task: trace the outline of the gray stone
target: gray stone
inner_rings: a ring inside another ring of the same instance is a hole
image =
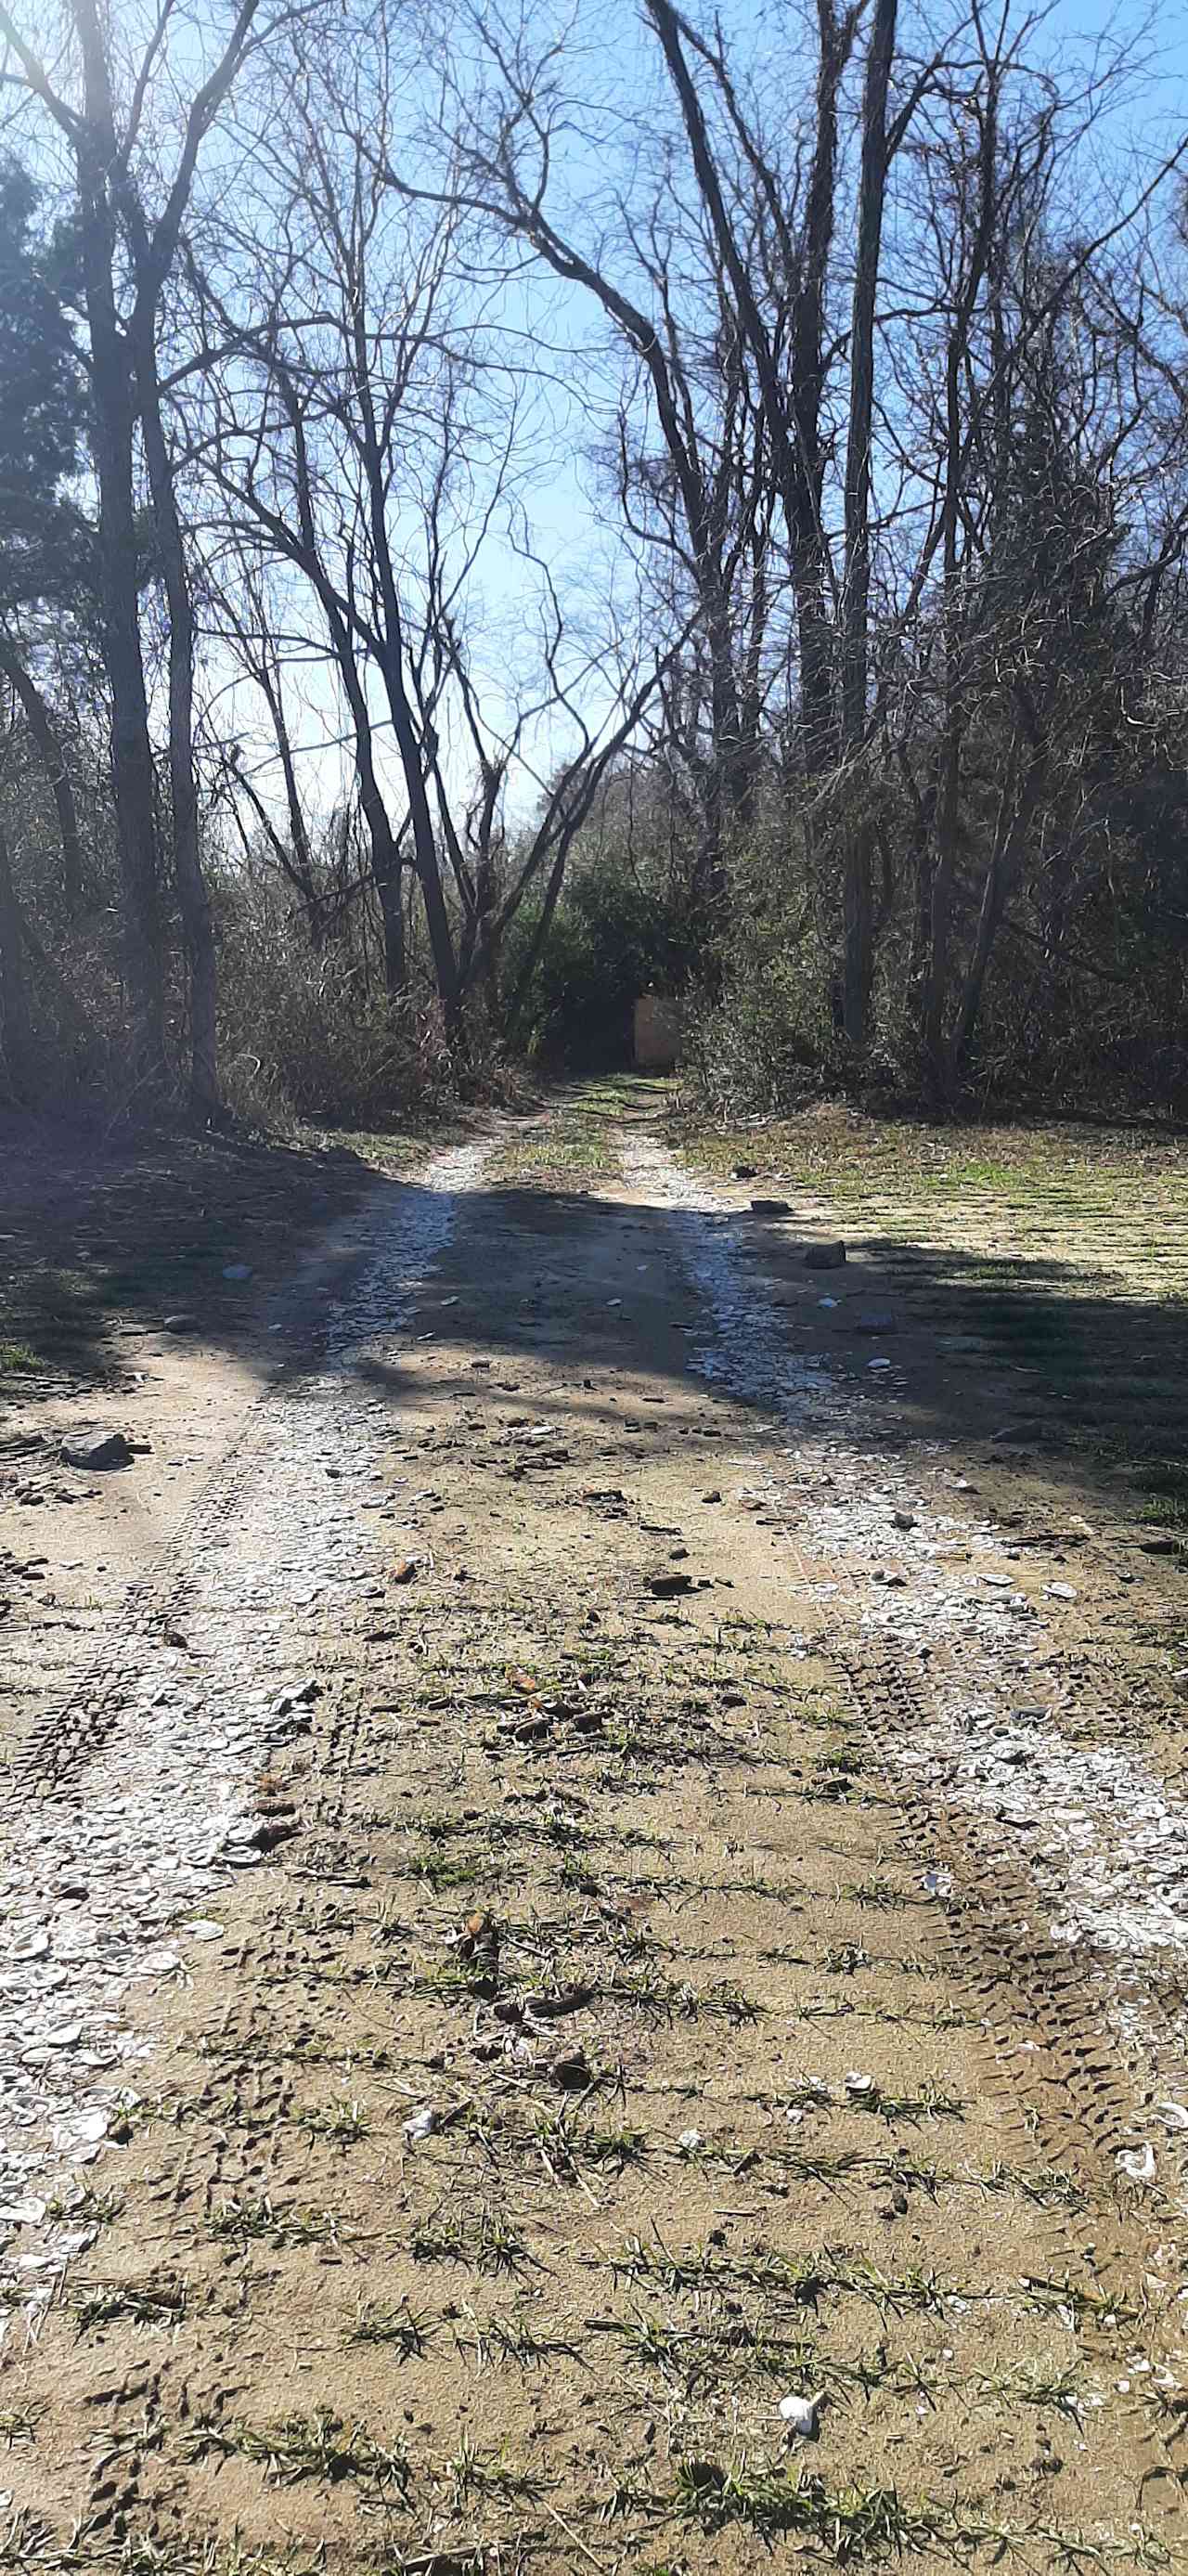
[[[804,1256],[804,1266],[811,1270],[826,1270],[844,1266],[847,1258],[846,1245],[840,1241],[811,1246]]]
[[[133,1452],[124,1434],[117,1430],[94,1430],[66,1436],[61,1445],[60,1455],[63,1462],[87,1471],[125,1466],[131,1463]]]
[[[893,1313],[886,1309],[870,1308],[860,1310],[853,1319],[853,1330],[859,1334],[880,1335],[896,1328],[896,1319]]]

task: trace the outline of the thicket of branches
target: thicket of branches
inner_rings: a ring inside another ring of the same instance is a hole
[[[779,1106],[807,1079],[891,1080],[947,1105],[972,1088],[1174,1100],[1188,1089],[1188,681],[1187,143],[1149,65],[1115,41],[1073,64],[1019,0],[813,0],[792,35],[643,0],[588,36],[550,11],[357,0],[58,0],[0,0],[0,1092],[30,1102],[90,1086],[138,1103],[184,1088],[204,1118],[233,1103],[374,1115],[487,1075],[500,1052],[616,1043],[632,989],[652,980],[684,994],[689,1060],[720,1105]]]

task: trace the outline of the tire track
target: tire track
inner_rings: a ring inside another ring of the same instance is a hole
[[[449,1240],[460,1198],[476,1181],[486,1149],[471,1145],[444,1155],[377,1215],[352,1287],[327,1319],[317,1357],[288,1370],[256,1400],[231,1451],[161,1553],[110,1620],[82,1681],[39,1721],[0,1792],[0,2075],[5,2117],[0,2143],[0,2341],[18,2315],[33,2332],[72,2257],[86,2250],[95,2233],[78,2168],[95,2164],[150,2046],[125,2010],[132,1991],[183,1974],[186,1948],[218,1939],[217,1906],[231,1869],[253,1866],[294,1824],[258,1791],[268,1756],[309,1726],[312,1697],[333,1689],[332,1660],[383,1582],[383,1549],[360,1509],[360,1491],[379,1478],[388,1436],[360,1363],[392,1353],[416,1288]]]

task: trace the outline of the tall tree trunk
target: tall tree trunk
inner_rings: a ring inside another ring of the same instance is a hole
[[[442,1005],[447,1032],[454,1032],[458,1022],[459,982],[453,940],[446,906],[421,749],[401,667],[402,652],[401,629],[397,611],[395,632],[390,626],[384,636],[382,665],[387,697],[407,794],[416,873],[420,884],[439,1000]]]
[[[155,310],[150,306],[139,331],[135,353],[141,419],[157,540],[169,612],[168,702],[173,861],[186,941],[190,986],[191,1050],[190,1093],[192,1107],[206,1119],[220,1106],[217,1060],[217,962],[212,911],[202,864],[193,737],[195,635],[192,596],[161,409],[154,338]]]
[[[407,799],[415,870],[420,883],[438,996],[443,1010],[447,1035],[454,1033],[458,1022],[461,985],[445,897],[426,778],[436,756],[436,743],[421,738],[405,678],[403,621],[387,526],[384,463],[371,412],[371,390],[365,367],[360,369],[358,389],[369,432],[365,442],[369,513],[383,619],[381,668]]]
[[[8,639],[0,636],[0,666],[16,693],[41,759],[54,798],[61,848],[63,897],[68,915],[74,919],[81,907],[83,879],[82,851],[73,788],[66,759],[49,707],[30,671]]]
[[[22,1102],[30,1096],[32,1067],[33,1029],[24,965],[22,925],[13,882],[7,837],[0,826],[0,1077],[11,1099]]]
[[[79,233],[90,346],[94,458],[99,491],[99,568],[105,663],[111,693],[113,788],[124,904],[126,954],[141,1070],[153,1079],[164,1066],[164,977],[153,766],[138,611],[138,554],[133,479],[133,444],[136,409],[130,355],[117,315],[114,284],[115,226],[108,186],[118,158],[104,35],[96,0],[72,0],[83,66],[85,113],[75,139],[82,217]]]
[[[383,930],[385,993],[391,1003],[406,992],[408,978],[401,864],[393,846],[390,863],[375,873]]]
[[[998,72],[992,70],[980,109],[976,164],[976,220],[966,273],[953,313],[946,352],[944,489],[942,503],[942,614],[944,697],[940,773],[935,810],[935,861],[931,875],[928,965],[922,1000],[922,1035],[926,1077],[937,1100],[948,1102],[953,1086],[955,1057],[945,1035],[951,963],[952,916],[956,886],[961,778],[969,682],[960,550],[963,455],[962,389],[973,317],[990,262],[998,200]]]
[[[822,461],[820,415],[824,378],[824,298],[835,213],[838,94],[854,39],[855,18],[838,21],[835,0],[816,0],[820,49],[816,101],[816,124],[802,239],[797,250],[787,383],[757,301],[752,276],[727,204],[708,125],[683,46],[688,30],[670,0],[644,0],[679,101],[697,183],[709,217],[717,249],[736,302],[741,332],[751,355],[788,534],[799,637],[802,748],[806,775],[816,779],[828,770],[836,748],[832,635],[826,610],[826,554],[821,515]]]
[[[1045,785],[1048,767],[1047,742],[1029,714],[1020,729],[1029,737],[1021,769],[1017,750],[1011,760],[1001,796],[991,856],[984,883],[974,947],[955,1024],[951,1048],[953,1089],[966,1072],[982,1006],[988,969],[1010,895],[1019,875],[1030,831]]]
[[[843,753],[853,756],[861,750],[865,729],[869,671],[870,534],[871,453],[874,389],[874,329],[888,161],[886,114],[895,43],[898,0],[876,0],[865,69],[856,269],[852,314],[849,417],[844,494],[845,538],[841,691]],[[848,829],[845,852],[843,1018],[846,1039],[858,1053],[867,1049],[874,962],[871,861],[872,835],[864,819]]]
[[[935,852],[930,882],[928,959],[922,999],[922,1036],[926,1075],[935,1100],[946,1100],[951,1080],[951,1060],[945,1040],[952,918],[957,866],[962,751],[965,725],[964,686],[964,650],[958,556],[958,485],[960,466],[959,345],[954,338],[948,352],[946,389],[947,447],[943,545],[944,706],[939,778],[935,814]]]

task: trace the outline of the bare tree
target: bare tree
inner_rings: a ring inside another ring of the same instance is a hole
[[[190,961],[193,1098],[204,1112],[216,1106],[214,945],[199,853],[193,755],[193,620],[185,552],[161,407],[157,360],[162,298],[174,264],[201,151],[254,42],[261,0],[240,0],[182,117],[168,165],[154,176],[155,208],[149,211],[142,181],[152,156],[145,146],[155,82],[165,70],[176,84],[191,39],[177,0],[164,0],[120,98],[113,82],[111,30],[98,0],[65,0],[67,89],[6,6],[0,5],[0,36],[8,52],[7,79],[23,83],[30,105],[48,119],[68,148],[76,194],[99,513],[98,554],[105,657],[112,701],[113,779],[126,907],[128,969],[144,1069],[155,1075],[164,1061],[164,963],[153,756],[139,610],[141,547],[136,498],[136,436],[144,438],[157,542],[170,609],[169,726],[173,857]]]

